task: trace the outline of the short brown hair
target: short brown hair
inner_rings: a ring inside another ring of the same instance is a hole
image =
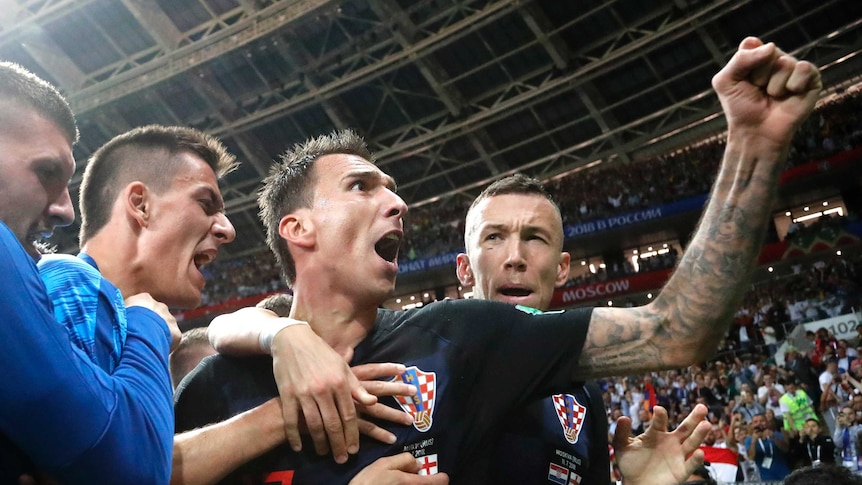
[[[265,309],[273,312],[280,317],[289,317],[293,302],[293,297],[291,294],[283,293],[276,293],[266,297],[255,305],[256,307]]]
[[[1,61],[0,66],[0,101],[16,104],[34,110],[44,117],[56,124],[64,133],[70,145],[76,143],[79,135],[74,116],[68,103],[56,88],[52,85],[16,63]]]
[[[122,187],[133,181],[139,180],[147,184],[155,191],[162,191],[169,188],[180,165],[178,156],[184,153],[190,153],[199,157],[221,178],[238,166],[235,158],[218,139],[193,128],[174,126],[149,125],[131,130],[115,137],[96,151],[87,164],[82,181],[79,198],[81,214],[80,244],[82,245],[106,225],[110,218],[111,208]]]
[[[523,195],[534,195],[543,197],[550,201],[558,213],[560,213],[559,207],[547,191],[539,180],[519,173],[517,173],[498,180],[487,187],[476,197],[469,208],[465,219],[469,222],[465,227],[465,245],[468,249],[470,246],[468,238],[471,234],[471,228],[469,224],[471,214],[478,205],[483,201],[491,197],[510,194]]]
[[[312,169],[316,160],[325,155],[338,154],[356,155],[372,163],[375,161],[364,140],[351,130],[341,130],[307,140],[303,143],[295,145],[280,157],[281,161],[272,167],[269,175],[265,178],[258,199],[261,220],[266,229],[268,245],[276,257],[288,286],[292,287],[296,277],[295,263],[284,240],[279,236],[279,223],[284,216],[300,208],[312,207],[314,185],[317,180]]]

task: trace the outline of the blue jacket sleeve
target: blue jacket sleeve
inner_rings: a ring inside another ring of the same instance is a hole
[[[130,308],[128,314],[128,337],[120,364],[111,376],[92,363],[83,352],[72,346],[67,331],[54,320],[50,303],[34,263],[5,225],[0,224],[0,313],[4,336],[0,341],[0,366],[7,374],[0,388],[0,431],[27,454],[37,466],[65,483],[169,483],[173,436],[173,417],[171,388],[167,365],[170,335],[162,319],[148,309]]]

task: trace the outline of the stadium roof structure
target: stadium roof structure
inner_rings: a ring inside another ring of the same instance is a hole
[[[756,35],[822,67],[826,89],[833,92],[859,82],[862,65],[862,3],[855,0],[339,0],[4,0],[0,2],[0,58],[19,62],[62,88],[79,119],[82,136],[75,153],[80,168],[72,183],[76,190],[86,158],[109,138],[132,127],[152,123],[190,125],[221,137],[244,164],[227,178],[224,190],[227,210],[238,231],[237,241],[223,250],[230,257],[250,253],[264,247],[264,234],[257,219],[256,191],[272,160],[294,143],[335,129],[355,128],[379,155],[379,165],[398,180],[400,193],[411,206],[446,203],[475,195],[486,183],[517,170],[544,179],[606,163],[632,163],[723,132],[723,118],[709,81],[746,35]],[[60,250],[74,250],[76,225],[58,235]]]

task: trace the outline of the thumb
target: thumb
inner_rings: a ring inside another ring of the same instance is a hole
[[[391,457],[390,469],[403,471],[410,473],[417,473],[421,467],[412,454],[408,452],[404,452]]]

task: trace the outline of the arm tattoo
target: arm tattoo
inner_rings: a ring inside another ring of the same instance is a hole
[[[598,308],[594,310],[587,337],[576,374],[577,378],[617,375],[681,367],[706,359],[714,353],[720,340],[725,334],[746,290],[765,232],[775,194],[782,153],[756,154],[758,148],[733,146],[729,142],[723,164],[697,231],[681,259],[676,271],[655,301],[644,307],[632,308]]]

